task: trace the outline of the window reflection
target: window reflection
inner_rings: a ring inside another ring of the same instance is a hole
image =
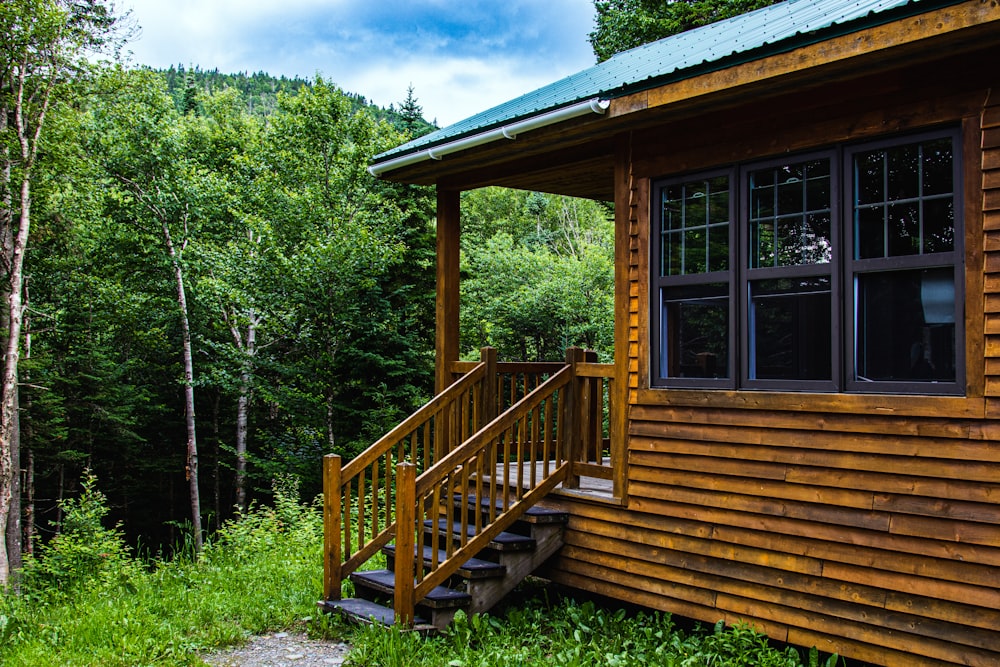
[[[832,258],[830,160],[825,158],[752,171],[749,176],[750,228],[750,268],[757,268],[830,263]]]
[[[830,380],[832,376],[831,329],[831,283],[828,277],[805,279],[783,279],[754,281],[751,285],[749,379],[814,380]]]
[[[955,283],[953,270],[949,268],[926,269],[863,274],[857,277],[857,326],[856,371],[858,381],[956,381]]]
[[[723,282],[663,290],[662,326],[667,335],[663,337],[665,347],[661,352],[661,373],[664,377],[679,378],[729,378],[729,303],[728,284]]]
[[[688,275],[729,270],[730,185],[728,176],[720,176],[710,179],[696,180],[667,187],[662,190],[660,276]]]
[[[926,141],[864,152],[854,155],[855,195],[855,260],[949,252],[954,249],[954,197],[953,158],[950,138]]]

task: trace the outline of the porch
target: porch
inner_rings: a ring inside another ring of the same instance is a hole
[[[561,526],[566,517],[536,507],[550,493],[608,502],[620,497],[623,484],[623,441],[615,436],[614,424],[621,422],[612,365],[597,363],[596,354],[575,347],[567,350],[565,363],[498,362],[495,348],[483,348],[479,362],[451,362],[447,388],[354,460],[342,466],[340,456],[330,455],[324,459],[324,606],[391,623],[446,625],[458,606],[474,612],[487,610],[561,546]],[[374,589],[364,600],[341,601],[341,583],[349,577],[357,589]],[[391,567],[367,576],[360,572],[380,553],[387,555]],[[492,569],[499,579],[487,586],[474,582]],[[504,543],[530,543],[511,552],[503,557]],[[499,563],[483,562],[482,554],[498,554]],[[372,602],[391,598],[391,605],[379,607]]]

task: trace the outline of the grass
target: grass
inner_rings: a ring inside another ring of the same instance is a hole
[[[314,636],[346,640],[353,645],[349,666],[506,667],[513,665],[607,666],[658,665],[685,667],[792,667],[821,665],[815,650],[802,657],[793,649],[776,650],[763,636],[744,626],[710,628],[694,632],[680,632],[669,615],[653,613],[628,614],[562,599],[549,601],[543,593],[530,600],[510,606],[503,615],[459,615],[452,627],[440,636],[426,638],[394,628],[352,628],[329,616],[315,614],[321,587],[322,516],[319,504],[303,505],[296,501],[294,487],[277,488],[275,508],[256,507],[218,531],[198,559],[185,555],[168,560],[140,560],[129,552],[119,531],[101,526],[106,506],[93,478],[86,478],[82,496],[66,504],[62,533],[26,564],[22,595],[0,594],[0,663],[6,667],[77,666],[202,665],[199,654],[245,641],[249,636],[277,630],[304,629]],[[822,664],[837,665],[835,656]]]

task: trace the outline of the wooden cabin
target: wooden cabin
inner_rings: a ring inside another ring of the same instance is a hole
[[[995,0],[793,0],[644,46],[377,157],[370,171],[397,182],[437,187],[437,398],[366,453],[341,468],[337,458],[327,457],[327,602],[339,600],[341,579],[394,539],[396,552],[416,555],[395,560],[395,619],[412,622],[418,603],[518,522],[527,522],[526,534],[547,522],[528,512],[540,504],[565,522],[558,542],[545,556],[544,574],[559,584],[703,621],[749,622],[776,640],[884,665],[1000,665],[1000,4]],[[571,349],[564,364],[500,363],[488,348],[479,363],[458,360],[460,192],[489,184],[610,201],[615,207],[615,362],[604,366]],[[444,520],[455,522],[455,540],[428,541],[420,536]],[[473,512],[446,510],[453,499]]]

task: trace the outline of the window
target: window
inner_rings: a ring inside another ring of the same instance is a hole
[[[654,386],[796,390],[961,394],[964,388],[960,189],[957,131],[847,146],[654,183],[652,323]]]

